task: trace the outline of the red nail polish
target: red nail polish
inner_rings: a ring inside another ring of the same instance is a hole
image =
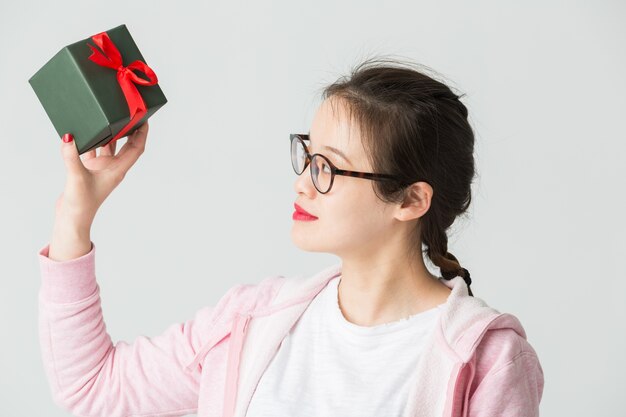
[[[73,139],[73,138],[72,134],[68,133],[65,133],[62,138],[63,142],[67,143],[72,141]]]

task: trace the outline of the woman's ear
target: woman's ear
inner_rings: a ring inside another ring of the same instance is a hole
[[[406,188],[404,201],[397,208],[395,218],[401,221],[408,221],[420,218],[429,210],[433,193],[432,187],[427,182],[416,182]]]

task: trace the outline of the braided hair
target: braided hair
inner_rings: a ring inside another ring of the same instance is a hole
[[[359,126],[363,143],[374,172],[384,172],[392,175],[398,180],[371,182],[375,193],[382,201],[396,203],[404,201],[408,187],[418,179],[428,183],[433,189],[430,209],[417,221],[409,249],[420,251],[420,257],[425,252],[434,265],[440,268],[442,278],[448,280],[461,275],[468,287],[468,293],[472,297],[470,272],[448,250],[448,238],[446,232],[458,216],[466,212],[471,202],[471,184],[475,175],[474,150],[474,133],[468,121],[468,110],[457,95],[445,84],[426,74],[427,67],[391,59],[376,58],[366,60],[352,69],[351,73],[323,88],[322,98],[336,98],[345,103],[349,113]]]

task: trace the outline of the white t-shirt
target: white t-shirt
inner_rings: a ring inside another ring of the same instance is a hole
[[[433,330],[444,304],[398,321],[369,327],[356,325],[346,320],[339,307],[338,298],[339,276],[332,280],[312,301],[283,341],[261,378],[250,403],[246,417],[318,417],[327,416],[356,417],[384,417],[401,416],[410,394],[410,378],[414,371],[426,340]]]

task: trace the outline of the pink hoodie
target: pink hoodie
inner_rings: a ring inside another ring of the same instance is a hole
[[[80,258],[61,262],[48,259],[49,244],[38,252],[42,278],[39,300],[39,329],[42,358],[55,403],[77,416],[180,416],[197,413],[200,417],[244,417],[257,384],[283,339],[313,299],[330,280],[341,273],[341,264],[335,265],[307,278],[267,277],[257,284],[241,284],[231,287],[214,306],[207,306],[197,311],[193,319],[172,325],[156,337],[139,336],[132,344],[121,341],[113,344],[103,319],[98,286],[95,275],[95,246],[92,241],[92,250]],[[409,398],[404,416],[483,417],[490,416],[507,417],[538,416],[544,383],[542,368],[521,324],[515,316],[497,311],[478,298],[469,296],[466,284],[460,276],[448,281],[441,279],[452,290],[435,330],[413,375],[414,394]]]

